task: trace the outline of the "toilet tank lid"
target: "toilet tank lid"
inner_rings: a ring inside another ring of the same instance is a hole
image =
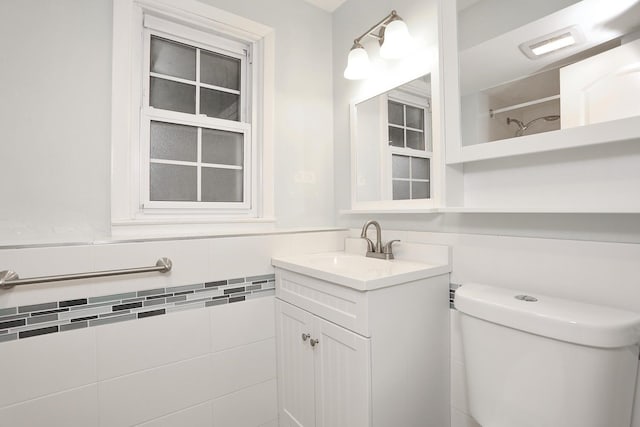
[[[572,343],[590,346],[608,348],[623,347],[637,343],[640,339],[640,313],[548,296],[536,293],[472,283],[468,283],[457,289],[455,295],[455,307],[462,313],[491,322],[527,332]],[[534,297],[535,301],[525,297]]]

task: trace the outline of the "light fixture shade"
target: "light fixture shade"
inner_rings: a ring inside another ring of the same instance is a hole
[[[400,19],[396,19],[386,25],[384,32],[384,39],[380,49],[380,56],[387,59],[401,58],[411,52],[413,41],[408,31],[408,28],[404,21]]]
[[[349,53],[347,66],[344,71],[344,78],[352,80],[357,80],[366,78],[370,72],[371,66],[367,52],[362,46],[352,48]]]

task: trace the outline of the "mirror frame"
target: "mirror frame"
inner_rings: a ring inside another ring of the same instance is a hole
[[[436,212],[438,207],[443,206],[444,170],[445,155],[442,129],[444,122],[442,102],[443,98],[441,80],[442,72],[441,68],[442,62],[440,44],[441,36],[439,31],[437,52],[431,52],[431,57],[428,65],[418,66],[413,69],[406,70],[394,79],[386,79],[382,81],[367,81],[369,89],[365,89],[361,95],[353,99],[350,103],[350,140],[351,210],[343,213],[403,213]],[[361,103],[386,93],[398,87],[414,80],[430,73],[431,82],[432,130],[433,155],[431,165],[431,199],[402,200],[357,201],[357,105]],[[438,10],[440,10],[440,1],[438,1]],[[437,18],[440,24],[440,13]],[[423,52],[426,56],[430,53]]]

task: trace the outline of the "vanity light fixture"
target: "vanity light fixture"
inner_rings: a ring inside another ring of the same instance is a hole
[[[522,52],[531,59],[536,59],[540,57],[567,47],[575,45],[584,41],[584,38],[578,28],[574,26],[557,31],[524,43],[519,46]]]
[[[344,72],[344,77],[351,80],[357,80],[365,78],[369,75],[371,67],[368,55],[361,42],[365,37],[369,36],[378,39],[380,46],[380,56],[386,59],[400,58],[407,55],[412,50],[412,40],[406,24],[400,17],[394,9],[390,14],[377,23],[362,35],[355,39],[348,56],[348,62]]]

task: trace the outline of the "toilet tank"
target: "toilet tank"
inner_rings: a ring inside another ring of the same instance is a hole
[[[456,291],[455,306],[461,313],[460,320],[470,413],[484,427],[630,427],[638,363],[638,341],[640,337],[640,314],[632,312],[535,294],[528,296],[526,292],[477,284],[465,284]]]

